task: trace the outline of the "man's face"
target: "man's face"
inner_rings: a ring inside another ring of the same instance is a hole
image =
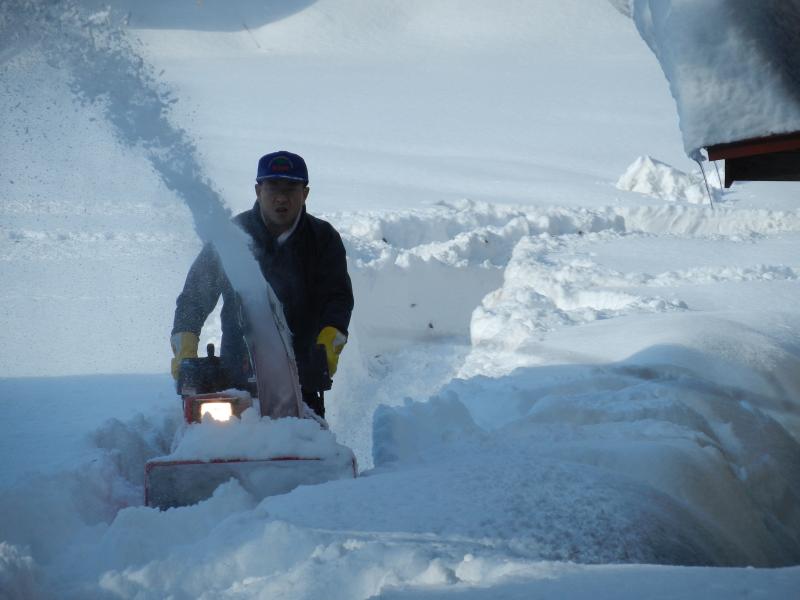
[[[268,179],[255,186],[257,196],[261,214],[264,221],[271,233],[278,235],[290,229],[304,205],[310,189],[302,182],[283,179]]]

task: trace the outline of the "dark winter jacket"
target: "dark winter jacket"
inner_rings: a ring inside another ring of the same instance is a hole
[[[263,273],[283,305],[287,322],[293,335],[293,344],[301,385],[305,390],[312,391],[311,352],[320,331],[324,326],[333,326],[346,335],[354,303],[351,283],[347,270],[345,250],[340,235],[329,223],[310,215],[303,209],[296,229],[283,244],[266,229],[257,202],[252,209],[236,216],[233,221],[252,237],[251,247]],[[217,253],[211,244],[206,244],[190,268],[183,291],[177,299],[173,332],[192,332],[198,335],[206,319],[216,305],[221,293],[224,304],[221,312],[222,338],[220,353],[225,364],[237,380],[247,362],[247,353],[239,320],[239,306],[233,289],[224,272]]]

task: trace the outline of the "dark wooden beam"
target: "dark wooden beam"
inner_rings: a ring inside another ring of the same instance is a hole
[[[800,151],[800,131],[789,134],[770,136],[711,146],[707,148],[708,156],[711,161],[737,158],[765,154],[769,154],[781,152]]]
[[[711,146],[706,149],[710,161],[725,160],[725,187],[728,188],[735,181],[800,181],[800,132],[756,138]]]
[[[789,152],[777,152],[769,154],[761,154],[725,159],[725,188],[729,187],[735,181],[800,181],[800,150]]]

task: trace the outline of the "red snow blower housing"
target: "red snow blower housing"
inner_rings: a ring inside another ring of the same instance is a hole
[[[245,490],[257,498],[286,493],[298,486],[322,483],[330,480],[355,477],[357,473],[356,459],[349,447],[339,446],[341,450],[334,455],[317,456],[285,454],[272,455],[261,458],[243,457],[198,458],[194,459],[161,457],[148,461],[145,466],[145,505],[162,509],[194,504],[210,497],[218,486],[235,478]],[[184,428],[196,427],[206,423],[209,417],[215,421],[214,425],[223,426],[232,419],[239,419],[244,411],[258,403],[256,382],[249,383],[246,390],[233,389],[219,358],[215,356],[213,344],[208,344],[208,357],[182,360],[177,386],[183,402]],[[315,420],[323,430],[328,425],[308,410],[304,416]]]

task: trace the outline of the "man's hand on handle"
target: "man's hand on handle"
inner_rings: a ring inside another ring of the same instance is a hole
[[[174,356],[171,362],[171,372],[173,377],[177,382],[179,375],[181,361],[185,358],[197,358],[197,354],[199,339],[197,335],[191,332],[180,332],[172,335],[171,340],[171,344]]]
[[[317,339],[317,344],[323,345],[325,349],[329,373],[330,377],[334,375],[337,368],[339,356],[347,341],[347,337],[337,329],[331,326],[326,326],[320,332]]]

